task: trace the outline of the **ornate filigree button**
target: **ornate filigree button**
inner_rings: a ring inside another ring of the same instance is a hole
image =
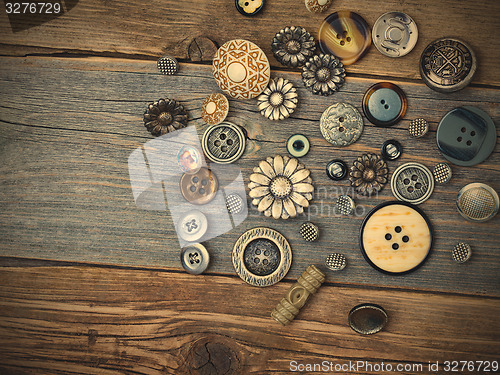
[[[407,99],[405,93],[396,85],[389,82],[381,82],[372,86],[365,92],[362,103],[363,112],[370,122],[379,126],[388,126],[393,125],[400,121],[405,115],[407,108]]]
[[[430,197],[434,189],[434,179],[432,174],[427,167],[419,163],[411,162],[399,166],[394,172],[391,179],[391,189],[394,196],[399,200],[408,202],[416,205],[424,202]]]
[[[320,129],[323,136],[327,141],[336,146],[341,147],[347,146],[358,140],[363,130],[363,120],[361,115],[357,109],[351,105],[346,103],[335,103],[324,111],[320,120]]]
[[[496,191],[488,185],[481,183],[472,183],[463,187],[458,194],[457,199],[457,207],[460,214],[468,220],[476,222],[483,222],[492,219],[497,213],[499,209],[499,197]]]
[[[159,70],[162,74],[169,75],[173,75],[177,73],[179,66],[179,65],[176,59],[170,56],[166,55],[157,60],[157,66]]]
[[[305,0],[305,5],[308,11],[312,13],[320,13],[324,11],[331,5],[332,1],[333,0]]]
[[[304,28],[296,26],[287,26],[278,32],[273,39],[271,46],[274,56],[278,62],[285,66],[298,67],[303,66],[308,59],[313,56],[316,46],[314,38]]]
[[[268,87],[264,91],[264,92],[257,97],[258,107],[261,114],[271,120],[282,120],[289,117],[292,112],[293,114],[298,102],[298,96],[296,90],[291,82],[282,78],[272,79],[271,80]]]
[[[391,57],[399,57],[404,56],[410,52],[416,45],[418,38],[418,31],[417,26],[411,17],[404,13],[400,12],[388,12],[379,17],[373,26],[372,35],[373,42],[376,48],[384,55]]]
[[[259,13],[262,9],[265,3],[265,0],[235,0],[235,6],[239,13],[246,16],[253,16]]]
[[[218,180],[214,173],[204,166],[199,171],[193,174],[189,174],[187,173],[183,174],[180,180],[180,189],[183,196],[189,203],[200,205],[206,204],[212,201],[216,196],[218,189]]]
[[[224,164],[232,163],[241,157],[245,149],[246,142],[244,133],[238,126],[228,122],[222,122],[221,124],[215,125],[208,128],[205,132],[202,139],[202,147],[207,158],[214,162]]]
[[[349,179],[352,187],[354,187],[359,194],[370,195],[381,190],[388,180],[388,170],[387,163],[379,156],[375,154],[364,154],[356,159],[351,167]]]
[[[210,257],[208,251],[202,244],[196,243],[188,246],[182,249],[180,257],[182,266],[188,273],[193,274],[200,274],[204,272],[209,265]]]
[[[208,96],[204,101],[202,105],[201,112],[202,118],[205,123],[209,125],[216,125],[224,121],[227,116],[229,109],[229,104],[228,100],[225,95],[219,93],[215,93]]]
[[[349,326],[356,332],[365,335],[374,334],[382,330],[387,323],[388,319],[387,313],[385,311],[380,305],[366,303],[368,304],[361,304],[356,306],[349,312],[348,319]]]
[[[300,134],[295,134],[290,137],[287,141],[287,150],[291,156],[299,158],[305,156],[309,152],[310,146],[309,140],[304,135]]]
[[[191,210],[182,216],[179,221],[177,227],[177,234],[184,240],[188,242],[195,242],[200,240],[204,236],[208,229],[208,222],[206,216],[201,212],[197,210]]]

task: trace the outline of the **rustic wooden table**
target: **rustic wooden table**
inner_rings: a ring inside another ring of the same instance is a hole
[[[277,31],[287,25],[302,25],[314,35],[325,14],[309,14],[301,1],[268,0],[262,13],[251,19],[238,14],[232,0],[127,2],[123,1],[65,0],[63,16],[14,33],[3,7],[0,17],[0,307],[0,373],[5,374],[280,374],[294,370],[292,365],[330,363],[336,366],[365,360],[370,364],[408,364],[400,373],[437,373],[429,364],[439,362],[442,372],[446,361],[500,361],[500,230],[500,216],[480,225],[464,221],[454,207],[458,190],[469,182],[485,182],[500,192],[499,145],[486,161],[472,168],[454,166],[451,183],[437,186],[431,198],[420,206],[429,216],[435,228],[435,243],[428,262],[416,272],[398,278],[378,273],[365,262],[359,250],[358,235],[362,217],[334,217],[323,211],[313,215],[323,234],[313,246],[302,241],[297,230],[304,217],[279,222],[263,217],[251,206],[246,222],[206,244],[213,261],[204,276],[187,275],[179,263],[179,247],[168,211],[144,211],[134,204],[127,167],[129,153],[152,138],[142,126],[142,114],[147,103],[163,96],[178,99],[188,110],[191,124],[204,131],[199,109],[205,96],[219,90],[211,75],[212,41],[219,45],[230,39],[243,38],[255,42],[269,56],[273,75],[290,79],[298,89],[300,105],[291,118],[276,125],[256,112],[256,101],[230,100],[229,120],[247,129],[247,150],[238,163],[246,180],[260,159],[285,151],[285,140],[296,131],[308,136],[312,144],[311,152],[301,160],[310,169],[316,186],[343,192],[349,187],[347,179],[335,184],[324,175],[324,163],[338,156],[350,163],[363,152],[377,152],[384,139],[397,138],[404,146],[404,156],[388,165],[391,172],[403,163],[416,160],[431,168],[443,158],[436,148],[435,133],[440,117],[459,105],[474,105],[486,111],[499,125],[500,79],[499,2],[427,1],[335,1],[330,10],[349,9],[361,14],[371,26],[383,12],[396,10],[409,13],[420,27],[417,48],[404,58],[392,59],[382,55],[372,46],[365,58],[347,68],[347,83],[332,97],[316,97],[303,88],[299,70],[285,70],[272,56],[269,43]],[[318,121],[323,110],[333,102],[346,101],[361,109],[362,95],[369,86],[382,80],[396,83],[408,94],[409,108],[403,121],[387,130],[375,127],[366,120],[361,140],[344,149],[333,148],[321,136]],[[272,287],[260,289],[244,283],[233,271],[230,250],[243,230],[263,225],[277,229],[288,238],[293,250],[293,266],[285,279]],[[421,82],[416,64],[427,43],[442,36],[456,36],[468,42],[478,55],[478,70],[472,85],[459,93],[438,94]],[[348,267],[342,272],[327,272],[327,282],[291,324],[284,328],[270,318],[270,311],[308,264],[322,265],[329,252],[342,252],[348,259]],[[353,306],[366,301],[382,305],[390,316],[385,330],[373,336],[359,336],[347,326],[347,314]],[[182,61],[179,74],[168,78],[158,73],[155,60],[165,52]],[[451,248],[460,240],[469,242],[474,252],[471,261],[457,266],[451,259]],[[430,134],[420,140],[410,139],[407,129],[410,120],[424,116],[431,124]],[[357,199],[364,213],[381,202],[394,199],[387,185],[378,197]],[[337,193],[316,197],[316,207],[332,207]],[[349,373],[385,373],[374,368],[361,367]]]

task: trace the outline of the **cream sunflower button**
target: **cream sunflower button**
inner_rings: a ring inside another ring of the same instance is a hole
[[[282,120],[289,117],[292,112],[293,114],[298,102],[298,96],[296,90],[291,82],[282,78],[271,79],[269,86],[265,89],[263,93],[259,95],[257,99],[258,103],[258,107],[261,114],[271,120]]]
[[[270,67],[268,59],[264,52],[256,45],[252,42],[241,39],[236,39],[227,42],[219,48],[213,60],[213,75],[221,90],[233,98],[242,99],[250,99],[255,97],[262,93],[266,88],[270,79]]]

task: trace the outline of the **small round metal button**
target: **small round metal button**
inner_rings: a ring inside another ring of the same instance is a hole
[[[326,167],[326,173],[329,178],[333,180],[338,181],[343,179],[347,176],[348,168],[347,164],[342,160],[338,159],[336,159],[329,162]]]
[[[415,138],[419,138],[423,136],[427,133],[429,129],[429,125],[427,121],[425,119],[421,118],[417,118],[417,119],[412,120],[409,125],[408,129],[410,136]]]
[[[400,57],[409,53],[416,45],[418,38],[418,31],[417,26],[413,19],[405,13],[399,12],[389,12],[380,16],[374,24],[372,32],[373,43],[378,50],[384,55],[391,57]]]
[[[183,174],[180,180],[180,189],[183,196],[187,201],[193,204],[202,205],[211,202],[216,196],[218,189],[218,180],[216,176],[212,171],[205,167],[204,167],[194,174],[189,174],[187,173]]]
[[[179,236],[184,240],[188,242],[195,242],[199,240],[204,236],[207,231],[208,227],[208,222],[206,216],[201,212],[197,210],[191,210],[181,217],[178,223],[177,231]]]
[[[333,271],[338,271],[343,270],[346,266],[347,262],[346,258],[343,254],[337,253],[333,253],[327,256],[325,263],[327,268],[328,268]]]
[[[246,142],[244,134],[240,127],[228,122],[222,122],[221,124],[215,125],[208,128],[205,132],[202,139],[202,147],[207,158],[214,162],[224,164],[232,163],[241,157],[245,149]]]
[[[455,245],[453,250],[452,251],[452,259],[458,263],[463,263],[469,260],[471,256],[471,249],[470,245],[466,243],[461,242],[456,245]]]
[[[312,242],[317,240],[319,236],[319,230],[318,226],[311,222],[305,222],[301,225],[300,229],[300,233],[303,238],[308,242]]]
[[[337,198],[336,205],[336,212],[342,215],[348,216],[353,214],[352,213],[354,212],[355,208],[355,203],[353,199],[348,195],[342,195]]]
[[[407,99],[405,93],[395,84],[388,82],[381,82],[372,86],[365,92],[362,103],[362,108],[365,115],[369,121],[378,126],[388,126],[393,125],[400,121],[405,115],[407,108]]]
[[[385,311],[381,306],[374,304],[362,304],[357,306],[356,306],[349,312],[348,321],[349,325],[355,332],[366,335],[374,334],[382,330],[387,323],[388,319],[387,313]]]
[[[253,16],[259,13],[262,9],[264,5],[265,1],[266,0],[235,0],[236,9],[237,9],[240,14],[247,16]]]
[[[209,265],[210,257],[208,251],[202,244],[196,243],[187,246],[182,249],[180,257],[182,265],[187,272],[191,274],[200,274],[204,272]]]
[[[242,198],[237,194],[233,193],[234,194],[229,194],[226,198],[226,206],[229,213],[233,215],[236,214],[241,213],[243,210],[243,205],[244,203]]]
[[[395,170],[391,179],[391,189],[394,196],[399,200],[408,202],[414,204],[420,204],[427,200],[431,195],[434,189],[434,179],[432,174],[427,167],[419,163],[411,162],[402,165]]]
[[[176,59],[170,56],[166,55],[160,58],[159,58],[157,62],[157,66],[159,70],[162,74],[169,75],[173,75],[177,73],[178,71],[179,65]]]
[[[294,157],[302,157],[306,155],[309,151],[310,145],[309,141],[307,137],[301,134],[295,134],[290,137],[287,141],[287,152]]]
[[[332,1],[333,0],[305,0],[305,5],[308,11],[312,13],[320,13],[324,11],[331,5]]]
[[[483,222],[492,219],[497,213],[499,209],[499,197],[496,191],[488,185],[481,183],[472,183],[463,187],[458,194],[457,199],[457,207],[460,214],[465,218],[471,221],[478,222]]]
[[[357,141],[363,130],[363,120],[361,115],[355,107],[346,103],[335,103],[324,111],[320,120],[320,129],[323,136],[327,141],[336,146],[341,147],[347,146]]]
[[[450,166],[446,163],[437,163],[433,169],[433,175],[436,182],[442,184],[448,183],[452,176],[452,171]]]
[[[402,146],[398,141],[394,140],[388,140],[383,143],[383,144],[381,148],[381,154],[384,159],[392,161],[397,159],[401,156],[402,152]]]
[[[228,100],[226,96],[220,93],[215,93],[208,96],[204,101],[202,105],[201,112],[202,118],[205,123],[209,125],[216,125],[224,121],[228,114],[229,108],[229,104]]]
[[[433,90],[444,93],[457,91],[463,89],[471,82],[476,70],[477,66],[476,56],[470,46],[464,42],[453,38],[442,38],[434,41],[427,46],[421,54],[419,66],[420,74],[425,83]]]

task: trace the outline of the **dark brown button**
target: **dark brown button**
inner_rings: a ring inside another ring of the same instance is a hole
[[[180,185],[181,192],[184,198],[189,202],[193,204],[203,205],[208,203],[214,199],[217,193],[218,187],[218,180],[214,173],[204,166],[196,174],[189,174],[185,173],[181,178]]]

